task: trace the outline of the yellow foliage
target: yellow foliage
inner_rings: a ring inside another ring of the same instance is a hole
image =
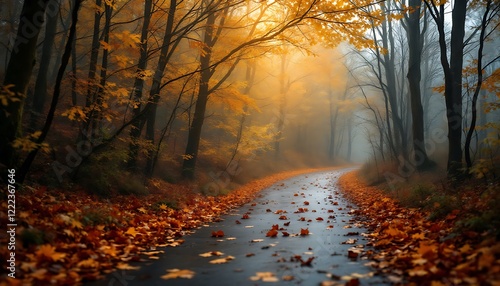
[[[73,121],[85,121],[88,119],[86,113],[85,107],[79,106],[73,106],[61,114],[64,116]]]
[[[40,149],[44,152],[49,152],[50,149],[48,144],[46,143],[41,143],[39,144],[34,141],[38,139],[42,132],[41,131],[37,131],[35,132],[27,135],[27,136],[15,139],[12,144],[13,148],[17,149],[23,152],[30,152],[36,149]]]
[[[11,102],[17,102],[21,100],[20,96],[15,94],[17,93],[14,92],[10,90],[15,86],[12,84],[8,85],[2,85],[0,91],[0,101],[3,106],[9,106],[7,105]]]

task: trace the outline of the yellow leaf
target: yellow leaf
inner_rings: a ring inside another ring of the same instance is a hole
[[[71,221],[71,226],[74,228],[78,229],[82,229],[83,227],[82,223],[80,221],[73,219]]]
[[[117,269],[124,270],[136,270],[141,268],[138,266],[132,266],[127,263],[120,262],[116,267]]]
[[[181,278],[190,279],[194,277],[195,273],[193,271],[185,269],[186,270],[174,269],[168,269],[167,271],[168,273],[162,276],[161,277],[161,278],[166,280],[168,279],[172,279]]]
[[[90,259],[83,260],[79,262],[78,262],[77,266],[79,267],[86,268],[97,268],[99,267],[99,263],[93,259],[92,258],[88,258]]]
[[[62,231],[66,234],[66,235],[70,237],[74,237],[74,233],[70,230],[68,229],[66,229]]]
[[[462,253],[466,253],[470,251],[472,249],[469,244],[466,244],[460,248],[459,251]]]
[[[40,247],[35,253],[37,257],[42,258],[44,258],[43,257],[52,259],[52,261],[58,261],[64,258],[66,255],[67,254],[63,253],[56,252],[56,248],[55,247],[48,244],[47,244],[40,246]]]

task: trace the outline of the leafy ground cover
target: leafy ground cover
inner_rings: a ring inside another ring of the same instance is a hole
[[[372,260],[369,264],[388,276],[394,284],[429,285],[500,285],[500,244],[497,239],[498,231],[497,218],[488,218],[497,211],[498,205],[494,206],[498,192],[498,185],[474,186],[466,185],[449,190],[434,190],[434,193],[424,193],[420,187],[416,191],[421,198],[414,197],[414,203],[421,206],[417,208],[405,207],[387,193],[376,187],[368,186],[359,179],[359,173],[351,172],[340,178],[339,183],[348,198],[359,206],[356,212],[370,231],[369,237],[375,250],[369,254]]]
[[[150,194],[142,196],[114,196],[105,199],[90,194],[82,189],[65,190],[55,189],[50,190],[45,187],[26,187],[16,195],[16,244],[15,257],[17,265],[16,279],[7,278],[7,269],[3,266],[0,281],[0,285],[77,285],[85,281],[97,279],[116,269],[126,270],[134,268],[128,263],[135,261],[157,259],[159,254],[183,243],[183,236],[188,235],[196,226],[217,220],[219,216],[238,206],[248,202],[255,198],[259,191],[281,180],[315,170],[309,169],[280,173],[254,181],[224,195],[210,196],[194,191],[192,186],[177,184],[170,184],[163,181],[152,181],[148,186]],[[7,225],[7,200],[3,199],[0,214],[0,223]],[[4,231],[0,237],[0,245],[7,245],[9,238]],[[10,250],[3,246],[0,251],[2,257],[8,257]]]

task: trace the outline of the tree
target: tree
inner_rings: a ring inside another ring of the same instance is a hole
[[[41,147],[49,131],[54,118],[55,113],[61,91],[61,85],[66,67],[67,67],[71,54],[71,50],[73,45],[73,41],[76,33],[76,25],[78,21],[78,13],[82,0],[76,0],[72,13],[72,22],[64,52],[62,56],[61,63],[56,79],[51,105],[44,125],[39,135],[35,140],[35,148],[31,150],[21,166],[17,180],[20,184],[23,182],[30,168],[32,163]]]
[[[409,14],[405,16],[405,28],[407,32],[409,53],[407,79],[408,77],[411,108],[414,158],[414,163],[418,170],[423,170],[433,165],[429,159],[425,147],[424,124],[424,113],[421,101],[421,61],[423,46],[422,34],[424,34],[428,24],[424,20],[424,27],[421,33],[420,29],[421,5],[421,0],[409,0]]]
[[[5,165],[8,169],[16,165],[16,152],[11,144],[21,135],[21,126],[24,101],[35,61],[36,50],[39,33],[44,23],[44,15],[48,0],[40,1],[25,1],[22,10],[16,38],[11,56],[7,67],[3,86],[9,91],[1,94],[3,103],[0,106],[0,163]]]
[[[487,0],[482,19],[480,25],[479,46],[477,52],[477,62],[476,66],[477,82],[475,85],[474,92],[471,105],[471,116],[472,116],[468,131],[467,131],[465,144],[464,148],[465,158],[468,170],[472,167],[473,162],[471,156],[471,143],[473,135],[475,131],[477,118],[477,103],[478,99],[481,89],[483,81],[483,72],[486,66],[487,66],[493,62],[491,62],[483,66],[483,53],[485,41],[488,35],[486,30],[488,25],[497,17],[499,12],[500,6],[498,5],[494,5],[491,0]]]
[[[465,31],[465,23],[467,7],[467,0],[455,2],[452,11],[452,26],[450,44],[450,52],[448,60],[448,45],[446,41],[446,35],[444,27],[445,23],[445,3],[437,4],[433,1],[428,0],[424,0],[429,12],[434,20],[439,33],[440,57],[445,79],[445,94],[446,112],[448,131],[448,148],[449,152],[447,165],[448,177],[452,179],[459,177],[462,167],[462,81],[463,56],[464,46],[463,42]]]
[[[36,131],[37,126],[40,126],[41,121],[44,110],[47,94],[48,79],[49,67],[52,56],[52,51],[55,38],[58,18],[59,4],[52,9],[57,9],[57,11],[47,11],[46,15],[45,36],[44,36],[40,62],[34,90],[33,99],[31,110],[31,122],[30,127],[32,132]]]

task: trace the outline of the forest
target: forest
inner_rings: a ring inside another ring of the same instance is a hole
[[[0,6],[0,171],[2,186],[2,225],[16,222],[14,234],[19,277],[30,283],[51,280],[66,286],[95,279],[121,262],[109,248],[99,248],[101,259],[69,247],[71,241],[95,246],[100,239],[91,235],[135,238],[139,220],[166,219],[168,244],[180,244],[180,233],[252,200],[258,191],[288,177],[322,169],[358,166],[357,177],[366,186],[375,187],[405,207],[419,209],[433,219],[442,219],[454,233],[478,235],[456,243],[478,246],[463,251],[479,259],[487,255],[477,249],[487,238],[496,241],[500,236],[500,213],[495,207],[500,201],[499,179],[500,173],[500,2],[496,0],[443,1],[431,0],[212,0],[32,0],[3,1]],[[470,270],[480,284],[489,276],[500,279],[500,247],[491,247],[496,267]],[[50,267],[63,261],[68,265],[64,277],[54,274]],[[200,207],[212,215],[192,214],[188,220],[184,214]],[[418,282],[427,275],[401,275],[408,281]],[[4,247],[0,251],[7,258],[12,249]],[[1,236],[2,244],[9,241],[9,232]],[[361,191],[355,203],[363,206]],[[13,273],[8,268],[1,280]],[[129,255],[133,250],[118,250]]]

